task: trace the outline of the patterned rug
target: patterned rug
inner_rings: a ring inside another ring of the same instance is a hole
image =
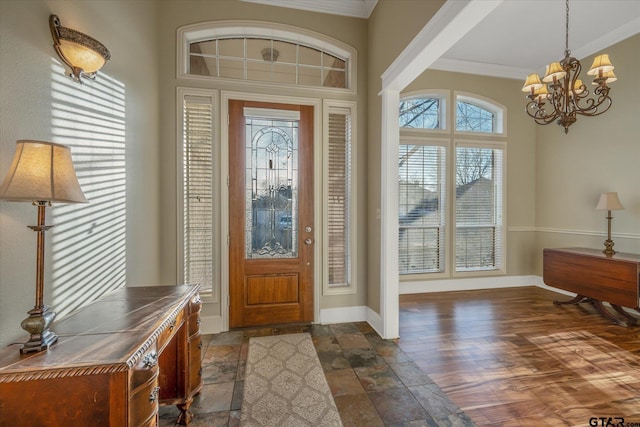
[[[245,427],[263,426],[284,427],[312,427],[321,426],[342,427],[341,420],[309,334],[290,334],[282,335],[250,338],[246,370],[240,426]]]

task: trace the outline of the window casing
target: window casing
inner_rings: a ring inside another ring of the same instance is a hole
[[[504,130],[505,108],[489,100],[471,94],[454,92],[455,108],[443,113],[455,124],[455,129],[446,130],[448,137],[440,141],[431,136],[433,129],[401,128],[399,164],[399,270],[401,275],[416,274],[462,275],[504,272],[504,170],[506,162],[506,142]],[[411,99],[434,99],[426,91],[424,95],[412,93]],[[454,154],[450,159],[447,155],[448,151]],[[444,136],[441,129],[436,136]],[[402,97],[401,105],[408,99]],[[408,161],[417,163],[410,167]],[[438,157],[433,155],[440,150]]]

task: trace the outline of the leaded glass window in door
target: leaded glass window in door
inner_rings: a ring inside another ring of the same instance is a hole
[[[245,249],[246,259],[273,258],[298,258],[298,165],[299,161],[298,132],[299,117],[286,117],[287,115],[296,116],[298,112],[284,114],[278,109],[275,118],[262,113],[255,117],[245,112],[246,137],[245,144],[246,165],[245,170]]]

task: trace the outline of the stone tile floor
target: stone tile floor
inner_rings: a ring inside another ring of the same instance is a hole
[[[475,426],[472,420],[450,401],[435,383],[392,340],[384,340],[365,322],[340,324],[248,329],[203,336],[203,388],[191,407],[194,416],[191,427],[209,426],[222,427],[239,426],[245,367],[250,337],[305,332],[310,333],[342,420],[345,427],[369,426],[419,427],[424,426]],[[178,414],[177,408],[172,407],[160,407],[159,427],[173,426]]]

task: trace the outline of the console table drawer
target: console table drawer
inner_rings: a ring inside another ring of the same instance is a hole
[[[189,357],[190,361],[189,366],[189,382],[192,393],[200,389],[202,384],[202,370],[200,361],[202,356],[202,339],[200,333],[198,333],[189,339]]]
[[[150,421],[156,418],[158,410],[159,401],[158,368],[156,367],[148,371],[153,374],[147,381],[137,388],[132,391],[129,401],[129,426],[149,425]]]
[[[162,331],[158,338],[157,343],[157,348],[161,351],[169,341],[175,332],[179,329],[182,324],[184,320],[184,310],[181,310],[174,319],[172,319],[166,329]]]

